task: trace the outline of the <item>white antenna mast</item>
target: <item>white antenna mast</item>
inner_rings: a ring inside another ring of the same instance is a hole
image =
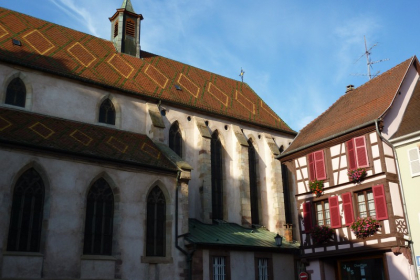
[[[376,61],[371,61],[370,57],[371,53],[370,51],[376,46],[379,44],[377,43],[376,43],[371,47],[368,50],[367,46],[366,37],[364,36],[365,49],[365,53],[363,55],[358,58],[356,62],[360,60],[363,56],[366,56],[367,66],[367,71],[368,69],[367,76],[369,77],[369,81],[372,78],[376,77],[380,72],[381,71],[377,71],[375,74],[371,74],[371,68],[373,69],[372,65],[381,62],[390,60],[388,59],[383,59]],[[358,76],[366,76],[366,74],[353,74],[351,75]]]

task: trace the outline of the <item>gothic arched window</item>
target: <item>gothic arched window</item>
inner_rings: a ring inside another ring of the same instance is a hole
[[[40,244],[42,227],[44,200],[44,184],[39,174],[33,169],[29,169],[21,175],[16,184],[13,193],[13,197],[10,221],[7,249],[9,251],[40,252]]]
[[[112,255],[113,224],[114,204],[114,196],[111,188],[104,178],[100,178],[92,185],[88,193],[87,200],[84,239],[84,249],[83,253],[87,255]]]
[[[9,83],[7,87],[6,92],[5,104],[8,104],[21,107],[25,107],[26,93],[26,87],[23,81],[18,77],[16,77]]]
[[[256,156],[257,156],[255,148],[253,145],[252,141],[248,141],[249,146],[248,147],[248,154],[249,176],[250,191],[251,213],[251,220],[252,224],[259,224],[258,198],[257,174],[257,160]]]
[[[109,98],[106,98],[102,103],[100,107],[99,114],[99,122],[108,124],[115,125],[116,113],[115,108],[112,102]]]
[[[182,141],[181,130],[180,130],[178,122],[174,122],[171,126],[169,132],[169,146],[175,153],[181,157],[182,157]]]
[[[211,172],[212,194],[212,219],[218,219],[223,220],[223,173],[222,150],[222,145],[217,131],[213,133],[211,140]]]
[[[161,189],[157,186],[155,186],[148,195],[147,200],[147,221],[146,244],[146,256],[165,256],[165,250],[166,244],[165,240],[166,232],[165,233],[166,225],[166,206],[165,197]]]

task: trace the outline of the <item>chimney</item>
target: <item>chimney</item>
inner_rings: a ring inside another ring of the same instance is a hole
[[[284,226],[285,228],[284,233],[284,237],[286,241],[291,243],[292,241],[293,243],[293,225],[291,224],[285,224]]]
[[[346,88],[346,93],[353,90],[354,89],[354,85],[348,85]]]

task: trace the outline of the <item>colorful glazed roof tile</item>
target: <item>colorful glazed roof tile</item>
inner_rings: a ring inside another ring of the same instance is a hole
[[[400,124],[397,131],[392,135],[391,139],[396,139],[403,136],[411,134],[411,133],[420,132],[420,80],[418,80],[413,93],[410,99]]]
[[[10,144],[61,153],[68,153],[85,157],[92,157],[96,159],[115,161],[132,165],[170,171],[175,171],[179,170],[176,165],[166,157],[166,153],[163,153],[155,143],[145,135],[110,128],[100,125],[95,125],[72,121],[23,111],[0,107],[0,143]]]
[[[281,158],[291,154],[301,149],[323,141],[364,124],[372,122],[382,116],[392,103],[411,64],[418,59],[414,56],[357,88],[350,91],[341,97],[329,108],[323,113],[301,130],[290,146],[280,157]]]
[[[220,115],[255,124],[293,135],[297,134],[280,118],[274,113],[248,85],[204,70],[147,52],[141,51],[141,59],[125,54],[117,53],[112,42],[29,16],[6,9],[0,7],[0,60],[33,68],[40,70],[131,93],[135,95],[152,98],[183,107],[187,107],[204,112]],[[12,39],[21,40],[21,46],[14,45]],[[182,90],[177,90],[175,86],[179,86]]]
[[[246,228],[234,223],[221,222],[214,224],[206,224],[194,219],[189,219],[189,231],[188,240],[196,244],[212,246],[231,246],[236,247],[257,248],[290,249],[298,249],[300,245],[299,243],[290,243],[283,239],[283,243],[281,247],[276,246],[274,237],[276,236],[276,233],[271,232],[264,228]]]

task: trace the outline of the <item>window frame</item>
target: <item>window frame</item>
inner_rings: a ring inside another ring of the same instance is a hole
[[[211,135],[211,147],[210,151],[211,165],[211,178],[212,210],[212,220],[218,219],[223,221],[224,217],[224,198],[223,161],[223,147],[221,141],[220,136],[217,130]]]
[[[223,280],[230,280],[231,278],[230,256],[230,251],[225,251],[219,250],[221,251],[210,251],[209,254],[209,279],[212,280],[221,280],[223,279],[217,278],[215,278],[214,271],[214,262],[215,258],[223,257],[225,261],[224,269],[225,275],[224,279]]]
[[[420,147],[417,147],[408,149],[407,150],[408,161],[410,166],[410,171],[411,177],[413,177],[420,176]],[[413,172],[413,166],[414,164],[418,165],[415,167],[419,169],[419,172]],[[417,158],[414,158],[413,160],[413,155],[417,155]],[[414,154],[413,152],[414,150]]]
[[[251,224],[260,224],[259,207],[260,203],[258,183],[257,175],[258,173],[258,165],[257,152],[254,145],[252,140],[248,140],[248,160],[249,178],[250,196]]]
[[[99,105],[98,116],[98,123],[111,126],[117,126],[117,111],[116,107],[114,103],[110,97],[107,97],[101,101]],[[111,112],[113,112],[113,121],[112,120],[108,120],[109,116],[109,110],[106,110],[106,112],[103,112],[106,108],[103,107],[107,105],[111,105]],[[108,104],[105,104],[105,102],[108,102]]]
[[[165,257],[167,253],[166,246],[167,245],[166,236],[166,198],[164,191],[156,184],[150,191],[147,196],[146,205],[146,220],[145,257],[156,257],[158,258]],[[154,251],[154,254],[149,251],[150,246],[149,242],[151,241],[153,242],[152,246]],[[157,243],[160,242],[161,248],[161,252],[157,253]],[[161,192],[158,194],[159,198],[152,197],[156,192]],[[163,209],[157,209],[159,205],[163,205]],[[149,212],[152,207],[153,206],[155,212]],[[153,220],[150,220],[151,216],[149,215],[153,215]],[[150,201],[153,199],[158,199],[155,201]],[[151,225],[153,227],[151,230]],[[156,216],[160,215],[160,217]]]
[[[324,225],[330,227],[331,227],[331,216],[329,204],[329,200],[327,199],[323,200],[322,200],[314,202],[315,216],[315,221],[316,225],[320,226]],[[321,205],[322,208],[321,213],[322,211],[323,220],[323,224],[319,224],[319,220],[318,216],[319,212],[317,206],[320,205]],[[326,214],[327,214],[326,210],[328,210],[329,219],[326,218]],[[325,209],[325,203],[328,203],[328,209]],[[327,223],[327,220],[329,220],[329,223]]]
[[[267,260],[267,280],[272,280],[274,279],[273,274],[273,266],[272,253],[259,252],[255,252],[254,255],[255,276],[255,280],[263,280],[265,279],[260,279],[259,274],[259,260],[263,259]]]
[[[368,188],[368,189],[361,190],[356,192],[354,192],[355,200],[357,206],[356,209],[357,217],[363,218],[370,217],[376,219],[377,214],[376,212],[376,208],[373,191],[372,188]],[[359,194],[363,194],[364,200],[364,204],[367,210],[362,212],[366,212],[366,216],[365,217],[361,217],[360,205],[359,198]],[[375,207],[375,209],[370,209],[369,205],[369,201],[371,201]],[[372,193],[372,199],[370,200],[368,200],[368,193]],[[376,215],[370,215],[373,210],[375,214]]]
[[[173,122],[169,129],[168,144],[172,151],[174,151],[179,157],[183,158],[183,141],[182,132],[178,121],[174,121],[176,122]]]

